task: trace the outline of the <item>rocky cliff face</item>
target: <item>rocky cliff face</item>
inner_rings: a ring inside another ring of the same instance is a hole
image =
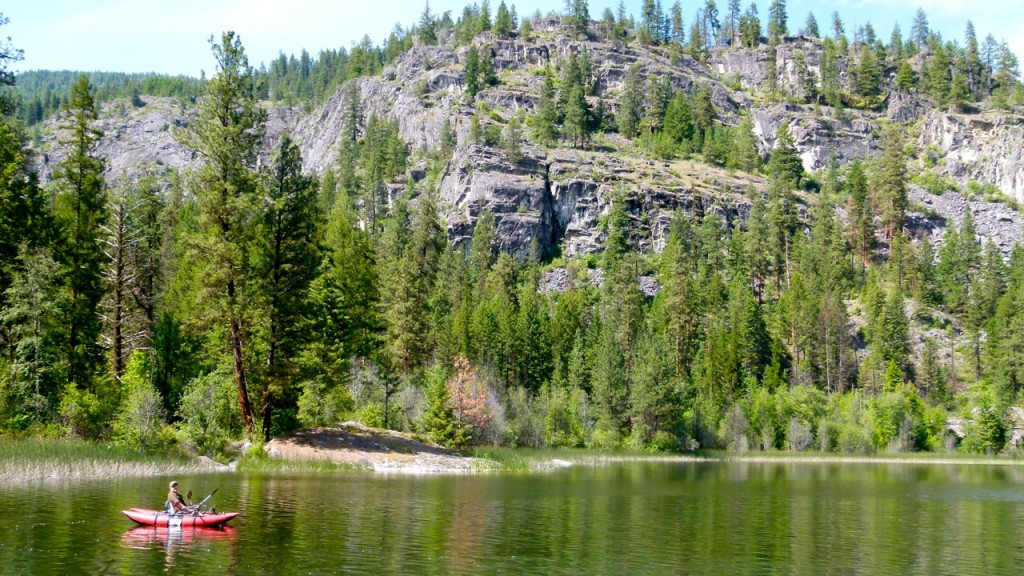
[[[920,125],[919,146],[927,153],[935,151],[938,157],[937,171],[953,178],[960,186],[965,186],[971,181],[993,184],[1009,196],[1019,201],[1024,201],[1024,126],[1024,117],[1005,114],[985,114],[972,116],[932,112],[924,117]]]
[[[881,124],[889,120],[917,126],[917,147],[938,157],[934,169],[963,185],[972,180],[995,185],[1012,197],[1024,202],[1024,118],[997,114],[965,115],[931,111],[928,102],[913,94],[889,93],[886,112],[845,111],[838,120],[829,110],[794,104],[758,105],[751,95],[766,82],[767,49],[732,49],[713,53],[706,65],[684,55],[673,60],[666,49],[573,39],[556,19],[536,21],[533,39],[496,39],[485,33],[474,40],[480,49],[490,50],[502,83],[480,92],[471,108],[463,95],[466,48],[416,46],[377,77],[357,79],[365,111],[398,120],[401,134],[413,151],[436,148],[446,121],[454,128],[459,143],[442,174],[440,193],[451,243],[467,243],[479,214],[485,209],[495,213],[499,245],[504,250],[524,257],[535,240],[542,248],[570,256],[598,250],[605,235],[601,222],[612,197],[620,191],[631,191],[629,209],[636,225],[635,243],[642,249],[660,250],[671,214],[678,209],[695,215],[718,214],[724,223],[742,222],[750,208],[749,190],[763,191],[766,183],[758,177],[728,172],[688,161],[656,162],[640,158],[631,144],[613,134],[602,137],[589,149],[524,147],[522,161],[513,164],[502,151],[469,142],[469,124],[476,113],[484,125],[501,124],[521,112],[534,110],[545,64],[556,66],[571,54],[586,51],[594,65],[595,93],[590,102],[614,110],[628,70],[638,64],[645,75],[667,76],[675,87],[687,89],[697,82],[709,86],[721,120],[735,123],[741,110],[750,110],[761,153],[770,154],[779,124],[788,121],[807,170],[822,170],[833,156],[841,164],[854,158],[878,155]],[[124,104],[108,107],[99,126],[106,134],[99,151],[108,158],[111,178],[149,166],[188,169],[195,159],[174,140],[173,129],[187,124],[191,113],[172,102],[152,98],[144,108],[124,110]],[[308,113],[298,108],[272,108],[268,124],[268,145],[287,130],[302,147],[305,170],[318,174],[335,162],[346,94],[342,90]],[[818,74],[822,48],[816,40],[792,37],[779,47],[776,63],[782,85],[793,94],[801,89],[794,61],[802,53],[810,73]],[[979,229],[1005,243],[1022,235],[1019,214],[1001,209],[979,219]],[[61,155],[53,135],[44,141],[41,171],[44,181]],[[926,210],[940,211],[936,198],[921,196],[915,201]]]

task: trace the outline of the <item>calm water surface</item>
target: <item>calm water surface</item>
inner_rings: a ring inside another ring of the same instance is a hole
[[[721,463],[645,462],[569,468],[550,473],[508,475],[397,477],[344,473],[324,475],[211,475],[178,478],[183,488],[201,496],[218,487],[217,508],[243,512],[226,531],[136,529],[120,509],[162,504],[168,478],[0,487],[0,574],[587,574],[1020,574],[1024,568],[1024,467],[913,464]]]

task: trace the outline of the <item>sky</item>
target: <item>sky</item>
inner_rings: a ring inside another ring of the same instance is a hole
[[[208,40],[229,29],[239,34],[251,64],[269,63],[281,53],[297,55],[304,47],[314,56],[322,49],[348,48],[368,34],[375,43],[383,41],[398,23],[407,28],[417,22],[425,2],[421,0],[8,0],[0,11],[10,22],[0,28],[0,41],[9,37],[11,46],[24,51],[24,59],[9,66],[15,72],[38,69],[89,71],[151,72],[197,76],[214,68]],[[972,20],[980,42],[989,33],[998,41],[1006,40],[1018,55],[1024,54],[1024,0],[837,0],[830,2],[790,0],[786,3],[791,33],[803,26],[808,12],[813,11],[823,31],[828,28],[832,11],[839,11],[849,34],[869,20],[882,40],[886,42],[896,21],[906,37],[918,6],[925,10],[931,29],[940,31],[946,40],[957,39],[962,43],[966,20]],[[523,15],[563,8],[563,0],[505,0]],[[450,10],[456,19],[469,0],[431,0],[434,15]],[[599,18],[606,7],[617,8],[619,0],[589,0],[591,18]],[[705,0],[681,0],[685,20],[689,21]],[[624,0],[628,11],[638,16],[641,0]],[[757,0],[758,9],[764,24],[770,0]],[[726,10],[727,0],[717,0],[720,13]],[[675,0],[661,0],[666,10]],[[492,13],[500,0],[491,0]],[[741,0],[744,10],[751,0]]]

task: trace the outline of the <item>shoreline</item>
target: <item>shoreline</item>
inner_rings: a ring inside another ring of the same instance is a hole
[[[179,453],[140,455],[101,444],[77,441],[12,440],[0,454],[0,484],[6,485],[94,480],[116,478],[206,474],[229,472],[252,473],[370,473],[384,475],[449,475],[511,473],[544,473],[577,466],[599,466],[632,462],[793,464],[798,465],[843,464],[957,466],[1024,466],[1024,459],[1014,455],[979,456],[922,453],[863,455],[788,452],[758,453],[701,452],[689,454],[661,454],[590,451],[583,449],[550,450],[480,448],[476,453],[462,454],[400,436],[396,433],[371,429],[347,423],[343,426],[302,430],[287,439],[277,439],[266,446],[264,456],[244,457],[230,465],[222,464],[204,456],[183,459]]]

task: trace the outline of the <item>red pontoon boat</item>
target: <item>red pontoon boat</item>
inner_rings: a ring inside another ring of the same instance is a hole
[[[239,512],[227,512],[223,513],[209,512],[180,512],[172,514],[165,511],[139,508],[133,508],[121,511],[128,517],[139,524],[146,526],[166,527],[173,528],[181,527],[186,528],[213,527],[220,526],[239,516]]]

